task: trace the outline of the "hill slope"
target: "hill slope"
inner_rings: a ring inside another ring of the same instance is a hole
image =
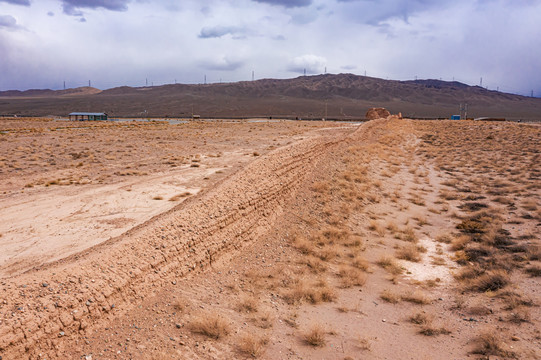
[[[104,111],[115,117],[149,116],[154,117],[168,116],[175,117],[185,117],[194,114],[211,117],[268,116],[312,117],[317,118],[324,117],[326,111],[329,118],[363,117],[367,108],[377,106],[386,107],[395,113],[400,111],[405,115],[423,117],[446,117],[459,112],[460,104],[467,102],[469,106],[469,116],[488,116],[529,119],[536,119],[541,111],[541,99],[490,91],[477,86],[470,86],[457,82],[448,82],[436,80],[394,81],[347,74],[332,75],[327,74],[289,79],[265,79],[249,82],[191,85],[181,84],[134,88],[125,86],[102,91],[89,88],[77,92],[44,90],[35,90],[24,92],[0,92],[0,113],[27,115],[65,115],[73,111]]]

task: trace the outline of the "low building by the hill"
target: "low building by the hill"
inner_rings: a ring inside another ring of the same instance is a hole
[[[108,115],[105,113],[101,113],[81,112],[73,112],[69,114],[69,119],[72,120],[78,121],[82,121],[89,120],[87,121],[102,120],[108,120]]]

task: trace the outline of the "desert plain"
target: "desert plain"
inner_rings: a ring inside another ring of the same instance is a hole
[[[540,233],[541,219],[541,127],[536,123],[430,120],[412,120],[393,116],[360,123],[256,119],[172,122],[164,121],[72,122],[42,118],[0,118],[0,359],[541,359]]]

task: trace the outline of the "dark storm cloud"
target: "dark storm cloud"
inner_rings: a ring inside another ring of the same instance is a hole
[[[0,0],[0,2],[4,2],[19,5],[30,6],[30,0]]]
[[[0,15],[0,29],[4,29],[13,30],[19,29],[20,27],[21,26],[17,25],[17,21],[13,16],[7,15]]]
[[[230,26],[216,26],[212,27],[206,27],[202,29],[198,37],[203,39],[212,38],[219,38],[228,34],[236,36],[240,34],[245,34],[246,30],[238,27]]]
[[[271,5],[275,5],[282,6],[289,8],[298,7],[304,7],[308,6],[312,4],[312,0],[251,0],[253,1],[261,3],[266,3]]]
[[[62,4],[64,13],[75,16],[81,16],[82,14],[81,9],[85,8],[88,9],[92,9],[103,8],[108,10],[117,11],[126,11],[128,8],[128,3],[132,0],[62,0]]]

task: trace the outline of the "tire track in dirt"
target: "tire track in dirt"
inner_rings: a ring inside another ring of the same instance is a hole
[[[221,182],[213,189],[204,192],[169,211],[156,217],[124,234],[85,251],[10,279],[4,279],[0,284],[0,354],[7,358],[39,358],[41,353],[54,352],[60,342],[67,343],[103,317],[128,311],[148,294],[199,268],[203,268],[219,258],[240,250],[244,244],[269,230],[282,212],[284,206],[317,164],[322,155],[335,145],[347,139],[347,134],[331,132],[333,136],[323,135],[287,146],[255,161],[242,170]]]

